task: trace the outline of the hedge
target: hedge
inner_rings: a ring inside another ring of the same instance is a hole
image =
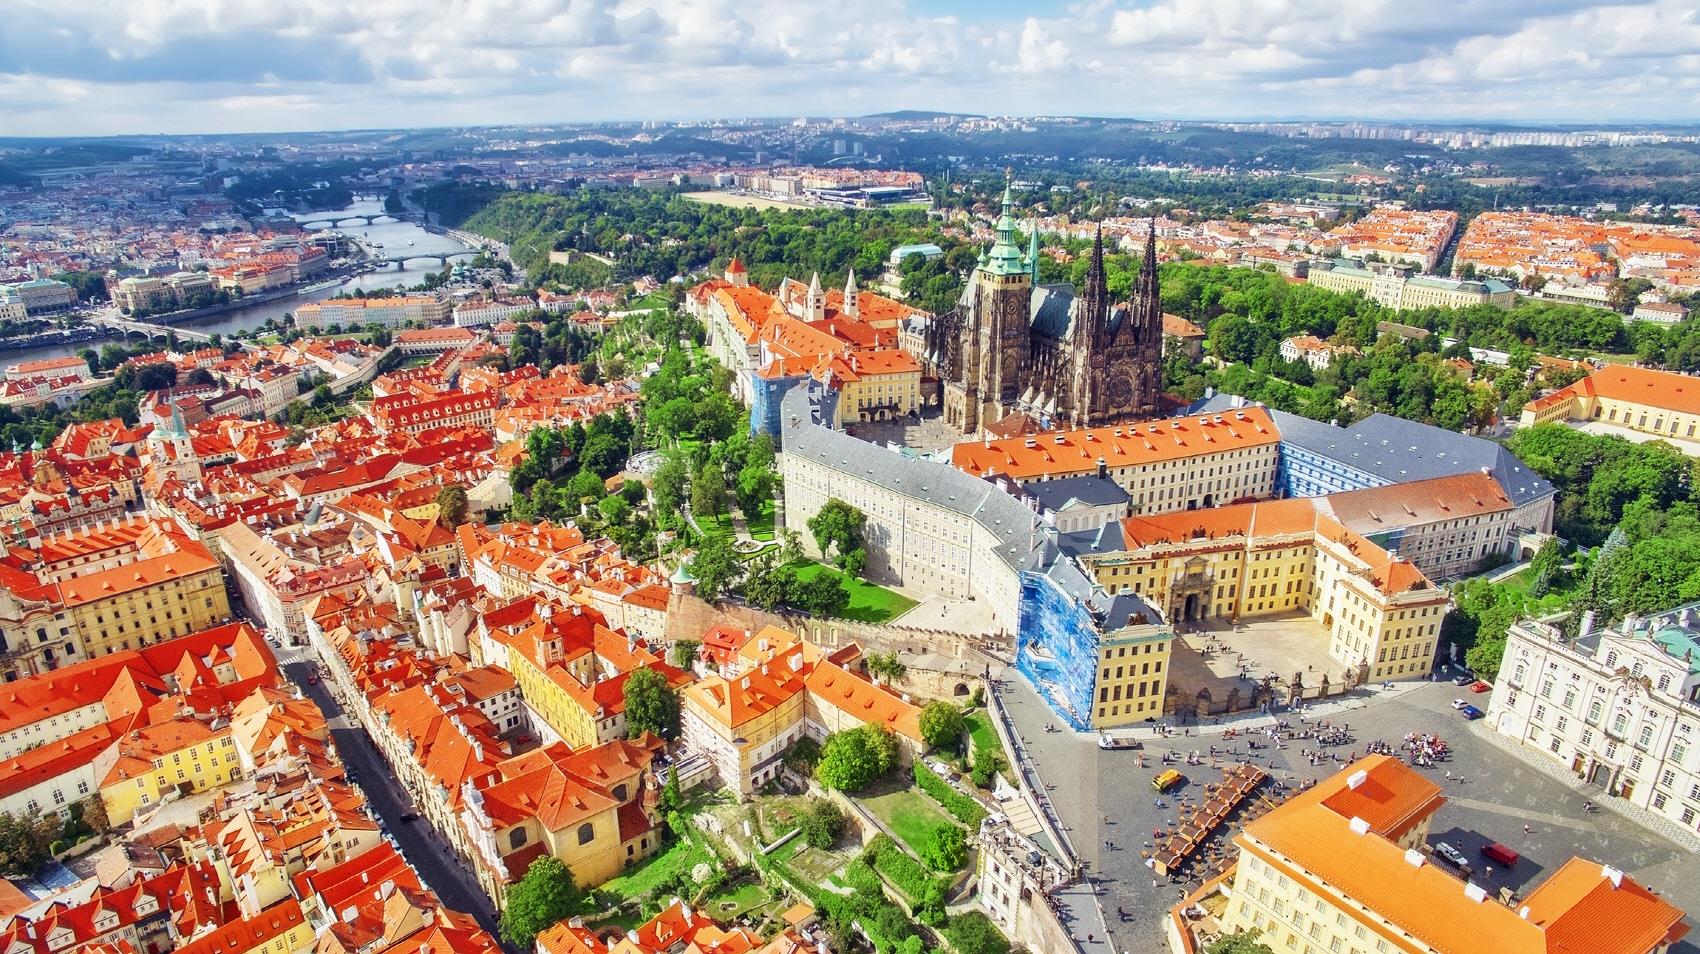
[[[972,829],[976,829],[987,814],[982,805],[975,799],[958,791],[924,764],[917,762],[914,766],[915,779],[918,787],[933,798],[952,815]]]
[[[931,874],[914,858],[902,850],[894,841],[882,834],[869,843],[866,854],[872,857],[874,868],[908,898],[919,916],[922,908],[933,908],[942,906],[946,885],[944,880]]]

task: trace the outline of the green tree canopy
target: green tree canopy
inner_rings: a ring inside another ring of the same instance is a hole
[[[649,668],[639,668],[627,677],[623,692],[628,736],[636,737],[647,731],[669,740],[677,737],[681,707],[677,694],[660,671]]]
[[[581,894],[570,871],[562,861],[550,855],[545,855],[533,861],[521,879],[509,889],[500,924],[502,938],[515,948],[530,949],[537,934],[576,912],[581,900]]]
[[[946,700],[934,700],[924,705],[919,716],[919,726],[923,739],[928,747],[956,749],[966,728],[965,720],[961,708]]]
[[[860,791],[897,765],[897,743],[890,730],[880,725],[869,724],[829,735],[821,750],[821,756],[816,768],[816,778],[826,787],[848,792]]]
[[[459,485],[446,485],[439,490],[435,497],[435,501],[439,509],[438,520],[442,526],[451,530],[466,522],[468,507],[468,501],[465,488]]]

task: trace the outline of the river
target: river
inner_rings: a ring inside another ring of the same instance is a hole
[[[184,326],[197,331],[223,333],[259,327],[268,319],[280,320],[304,303],[321,300],[346,291],[365,291],[421,284],[426,275],[443,269],[436,260],[422,259],[358,276],[312,292],[242,307]],[[382,249],[372,248],[376,258],[413,253],[460,252],[468,246],[448,236],[433,233],[412,222],[389,221],[371,224],[349,223],[338,230],[369,245],[382,244]],[[72,355],[91,347],[98,351],[109,338],[91,341],[0,352],[0,366],[31,360]],[[382,214],[382,199],[359,200],[339,211],[292,214],[297,221],[306,222],[350,215]]]

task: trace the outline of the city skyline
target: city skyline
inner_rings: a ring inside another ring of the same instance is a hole
[[[12,135],[186,134],[804,115],[858,115],[907,108],[999,115],[1087,115],[1161,119],[1571,123],[1678,122],[1700,114],[1700,14],[1672,0],[1620,4],[1484,0],[1427,7],[1332,0],[1092,2],[1067,6],[963,5],[942,0],[883,0],[861,5],[589,0],[564,5],[465,3],[421,13],[417,7],[378,4],[354,14],[336,4],[135,3],[118,8],[24,0],[0,42],[0,120]]]

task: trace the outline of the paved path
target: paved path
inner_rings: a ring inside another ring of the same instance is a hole
[[[317,663],[303,659],[284,665],[285,672],[319,707],[331,724],[338,755],[364,794],[384,833],[393,841],[429,888],[451,909],[473,914],[484,929],[499,938],[497,919],[490,900],[471,873],[424,819],[403,823],[399,816],[413,810],[410,798],[363,730],[354,727],[323,681],[309,682],[308,677],[315,672]]]

